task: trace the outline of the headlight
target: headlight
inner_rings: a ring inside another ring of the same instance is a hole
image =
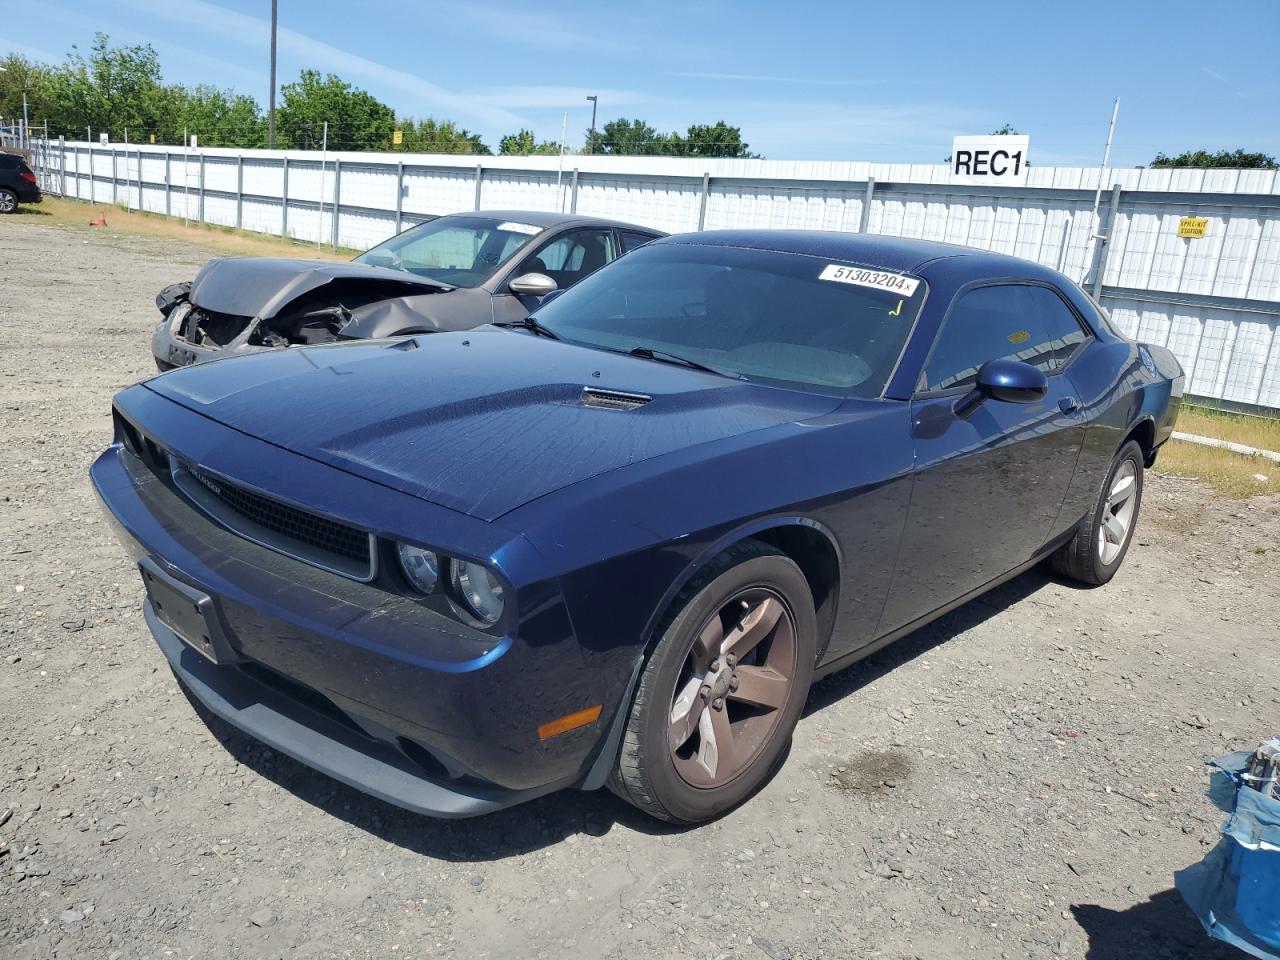
[[[504,606],[503,588],[497,578],[483,565],[455,559],[450,562],[450,580],[453,599],[472,617],[486,627],[493,626],[501,617]]]
[[[439,566],[438,556],[432,551],[400,542],[397,547],[400,566],[405,578],[414,590],[424,595],[433,593],[438,582]]]

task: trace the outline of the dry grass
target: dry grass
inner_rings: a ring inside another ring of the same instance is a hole
[[[1280,464],[1261,457],[1243,455],[1227,450],[1174,440],[1170,440],[1160,452],[1156,469],[1160,472],[1178,476],[1197,478],[1209,484],[1221,495],[1240,498],[1261,494],[1280,494]],[[1262,449],[1280,452],[1280,421],[1197,408],[1184,407],[1179,415],[1176,427],[1178,431],[1235,442]]]
[[[138,236],[187,242],[208,248],[222,255],[291,257],[307,259],[347,260],[359,252],[340,248],[336,254],[323,244],[318,252],[314,245],[233,228],[184,221],[161,215],[127,210],[123,207],[88,203],[47,195],[41,204],[33,206],[24,205],[12,216],[27,218],[34,222],[82,232],[124,236]],[[92,227],[88,223],[100,213],[106,214],[107,227]]]

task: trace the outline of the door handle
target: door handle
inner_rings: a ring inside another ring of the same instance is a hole
[[[1080,406],[1079,401],[1073,397],[1065,397],[1058,400],[1058,405],[1063,414],[1072,414],[1079,410]]]

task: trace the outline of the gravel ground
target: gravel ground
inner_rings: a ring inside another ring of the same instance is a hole
[[[1216,500],[1197,483],[1150,476],[1143,518],[1126,566],[1108,588],[1082,591],[1032,571],[816,688],[784,769],[754,800],[712,826],[677,832],[648,821],[608,794],[563,793],[477,821],[434,823],[365,797],[198,715],[176,685],[142,623],[139,580],[99,514],[85,471],[109,438],[111,394],[152,371],[148,343],[157,289],[192,274],[209,252],[179,243],[60,230],[14,216],[0,222],[0,396],[5,436],[0,455],[0,949],[4,957],[683,957],[770,960],[823,957],[1219,957],[1172,890],[1172,872],[1200,859],[1216,839],[1219,817],[1203,796],[1202,757],[1258,742],[1280,728],[1280,499]]]

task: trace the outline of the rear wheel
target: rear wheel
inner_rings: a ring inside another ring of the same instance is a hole
[[[0,214],[7,214],[15,212],[18,206],[18,198],[15,192],[7,188],[0,188]]]
[[[675,613],[644,668],[633,700],[613,786],[619,794],[653,817],[677,823],[696,823],[716,817],[749,797],[768,779],[783,755],[807,698],[815,660],[816,622],[812,597],[805,576],[791,559],[765,544],[747,540],[720,556],[676,598]]]
[[[1094,508],[1078,525],[1073,538],[1052,555],[1052,566],[1060,573],[1086,584],[1099,585],[1107,583],[1119,569],[1130,545],[1140,509],[1143,485],[1144,454],[1138,443],[1129,440],[1118,452],[1107,475]]]

